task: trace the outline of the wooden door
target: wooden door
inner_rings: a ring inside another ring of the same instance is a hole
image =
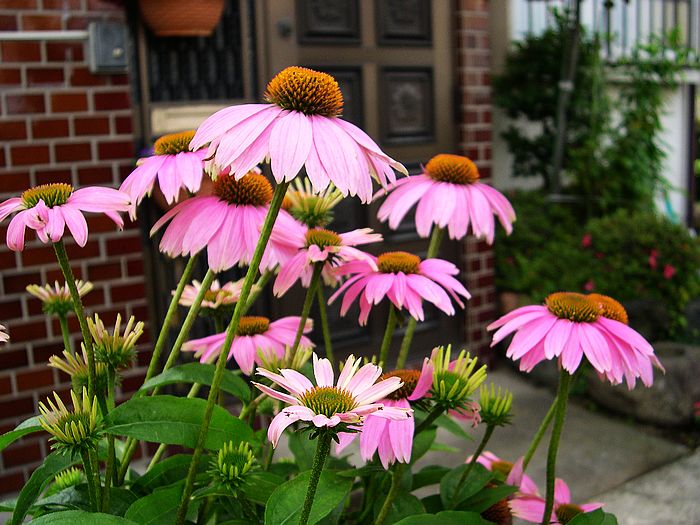
[[[437,152],[454,152],[456,130],[454,104],[455,82],[453,17],[455,12],[451,1],[411,0],[257,0],[255,6],[258,59],[258,85],[263,89],[267,81],[280,70],[291,65],[300,65],[328,72],[338,80],[345,98],[344,117],[361,127],[376,140],[387,153],[402,162],[414,173]],[[385,242],[370,249],[375,252],[402,250],[424,255],[428,241],[417,237],[411,216],[398,231],[391,231],[376,220],[377,205],[365,206],[356,199],[346,199],[337,212],[333,228],[340,232],[368,225],[384,235]],[[335,345],[341,353],[355,352],[367,355],[378,352],[387,315],[386,308],[377,308],[370,314],[369,331],[357,325],[357,310],[351,311],[345,319],[338,318],[338,304],[329,307]],[[424,355],[436,344],[459,341],[462,336],[463,314],[448,318],[428,308],[426,322],[419,325],[413,347],[415,355]],[[273,303],[273,315],[298,315],[304,292],[297,289],[279,302]],[[441,256],[458,263],[460,251],[458,244],[445,243]],[[399,345],[400,330],[393,344]]]

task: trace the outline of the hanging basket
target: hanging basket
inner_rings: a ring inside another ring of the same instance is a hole
[[[210,36],[222,16],[225,0],[139,0],[139,7],[144,21],[156,36],[166,37],[181,36]]]

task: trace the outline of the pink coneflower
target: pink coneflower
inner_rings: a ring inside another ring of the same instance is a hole
[[[75,190],[71,185],[63,183],[53,183],[35,187],[27,190],[19,197],[11,198],[0,204],[0,222],[14,212],[19,212],[10,222],[7,232],[7,246],[14,251],[22,251],[24,247],[26,226],[35,230],[38,238],[44,243],[57,242],[62,240],[66,226],[77,243],[82,247],[87,243],[88,227],[82,212],[103,213],[115,222],[119,228],[123,228],[123,221],[119,213],[127,211],[130,205],[130,199],[128,195],[116,189],[103,187],[88,187]]]
[[[677,271],[675,267],[669,264],[665,264],[664,267],[663,271],[663,275],[666,280],[670,280],[676,273]]]
[[[377,382],[381,375],[381,367],[368,363],[358,370],[361,361],[349,356],[334,387],[334,373],[329,359],[319,359],[314,353],[313,360],[316,385],[299,372],[289,369],[280,370],[279,374],[259,368],[257,373],[287,390],[288,394],[280,392],[259,383],[254,383],[256,387],[271,397],[289,403],[272,421],[268,430],[268,438],[275,448],[282,433],[287,427],[297,421],[311,422],[315,427],[335,427],[342,423],[358,428],[369,414],[392,420],[412,419],[412,410],[404,408],[386,406],[377,402],[403,386],[399,377],[391,377]]]
[[[514,360],[520,359],[520,369],[529,372],[542,360],[558,358],[561,366],[572,375],[576,371],[584,355],[596,370],[614,384],[620,384],[625,379],[629,388],[633,388],[638,376],[647,387],[653,383],[653,366],[663,369],[655,355],[652,347],[641,335],[627,325],[627,314],[621,304],[611,298],[597,294],[586,295],[568,292],[558,292],[547,297],[544,305],[534,305],[518,308],[488,326],[488,330],[496,329],[491,346],[496,344],[513,332],[517,332],[507,350],[507,356]]]
[[[299,326],[300,318],[293,316],[281,318],[271,323],[267,317],[251,316],[243,316],[240,320],[229,354],[228,358],[233,357],[243,373],[250,375],[255,364],[260,364],[259,355],[273,352],[280,360],[285,354],[285,347],[291,346],[294,342],[296,331]],[[206,337],[189,341],[182,346],[183,351],[192,351],[202,363],[213,363],[219,355],[226,338],[226,332]],[[307,337],[301,336],[300,348],[312,348],[314,345]],[[313,327],[312,320],[308,320],[304,328],[304,333],[309,333]]]
[[[582,513],[586,513],[591,512],[602,507],[602,503],[593,503],[578,505],[571,502],[571,495],[568,485],[561,479],[557,478],[555,482],[554,495],[554,508],[551,518],[551,524],[567,525],[574,517]],[[545,500],[539,496],[530,494],[531,495],[519,495],[510,501],[509,505],[514,516],[529,522],[538,524],[542,522],[545,509]]]
[[[0,324],[0,343],[6,343],[8,342],[10,338],[7,329],[4,325]]]
[[[214,195],[193,197],[178,204],[166,213],[152,228],[151,235],[171,220],[160,242],[160,250],[172,257],[195,254],[206,247],[209,268],[217,273],[238,264],[245,265],[250,263],[260,235],[260,230],[266,216],[273,193],[272,186],[263,175],[252,171],[238,181],[228,174],[219,176],[214,186]],[[263,256],[261,269],[274,269],[276,265],[295,253],[284,253],[270,242]],[[280,210],[280,215],[286,215],[284,211]]]
[[[520,458],[514,463],[507,461],[488,451],[484,451],[477,459],[476,461],[490,471],[500,473],[505,480],[505,483],[518,488],[518,493],[523,494],[539,496],[539,492],[536,484],[532,478],[523,472],[523,458]],[[466,463],[472,462],[472,456],[468,456]]]
[[[271,238],[271,242],[285,244],[297,250],[296,254],[281,265],[273,289],[275,296],[282,296],[299,278],[305,287],[309,287],[315,263],[325,262],[322,274],[327,284],[335,284],[338,278],[332,271],[335,266],[354,260],[360,260],[365,261],[376,270],[376,264],[372,256],[354,247],[356,246],[382,241],[382,236],[367,228],[354,230],[346,233],[340,234],[327,229],[302,227],[295,229],[287,228],[280,224],[281,228],[274,228]]]
[[[485,238],[489,244],[493,243],[495,232],[494,214],[498,217],[501,224],[509,235],[512,230],[512,223],[516,218],[514,210],[508,200],[499,192],[490,186],[479,181],[479,171],[470,159],[459,155],[439,154],[434,157],[425,165],[423,173],[402,179],[393,184],[388,191],[388,195],[378,211],[378,218],[383,222],[388,220],[391,228],[396,229],[413,205],[418,203],[415,215],[416,228],[420,236],[429,237],[433,223],[440,228],[446,228],[451,239],[460,239],[466,235],[470,225],[473,233],[476,237]]]
[[[383,185],[395,181],[394,169],[406,174],[404,166],[386,155],[368,135],[354,125],[339,118],[343,105],[343,96],[335,79],[327,74],[300,67],[288,67],[276,75],[269,83],[265,94],[266,104],[246,104],[229,107],[215,113],[200,125],[190,145],[195,150],[209,144],[207,157],[211,158],[215,170],[222,171],[229,168],[236,178],[240,178],[264,159],[269,158],[273,175],[277,182],[290,181],[304,168],[316,191],[320,192],[332,182],[345,195],[357,195],[365,202],[370,202],[372,194],[372,176]]]
[[[385,469],[395,462],[409,463],[411,459],[414,431],[415,426],[413,418],[397,420],[390,420],[370,414],[366,417],[360,436],[360,451],[363,461],[370,461],[376,452],[378,452],[380,460]],[[403,386],[379,401],[386,407],[396,407],[410,410],[410,401],[414,401],[424,398],[429,392],[433,379],[433,367],[431,361],[426,358],[421,370],[396,370],[383,375],[383,379],[397,377],[403,382]],[[339,454],[349,444],[353,441],[358,433],[341,433],[340,442],[336,450]]]
[[[238,301],[243,285],[243,279],[234,282],[230,281],[221,286],[218,280],[214,280],[205,295],[200,307],[212,310],[233,305]],[[193,305],[202,287],[198,280],[193,280],[192,283],[185,286],[178,303],[183,306],[189,307]],[[171,293],[175,296],[175,290]]]
[[[405,252],[387,252],[374,259],[376,267],[364,260],[348,262],[335,271],[340,275],[353,275],[330,297],[329,304],[345,292],[341,307],[341,315],[345,315],[353,302],[359,296],[360,313],[359,320],[360,324],[366,324],[371,307],[387,297],[397,309],[406,308],[411,316],[421,321],[425,318],[421,301],[426,300],[448,315],[454,315],[455,311],[449,296],[463,308],[459,295],[467,299],[471,297],[468,291],[453,276],[459,273],[458,268],[450,262],[435,258],[422,261],[415,255]]]
[[[137,167],[122,183],[120,190],[130,195],[132,202],[132,208],[129,213],[134,219],[136,207],[146,195],[150,195],[156,180],[168,204],[176,203],[182,188],[194,193],[200,189],[204,170],[204,159],[206,155],[206,149],[193,152],[189,151],[189,144],[194,135],[194,130],[161,136],[155,143],[154,148],[155,155],[141,159],[137,163]]]

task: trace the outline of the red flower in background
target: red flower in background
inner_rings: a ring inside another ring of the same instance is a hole
[[[586,233],[582,236],[581,241],[581,246],[585,248],[587,248],[591,246],[592,242],[592,237],[590,233]]]
[[[663,271],[663,275],[665,279],[669,280],[675,275],[677,271],[675,267],[667,263],[664,267]]]
[[[652,249],[650,253],[648,261],[649,263],[650,268],[655,269],[656,269],[658,264],[657,262],[658,250],[654,249]]]

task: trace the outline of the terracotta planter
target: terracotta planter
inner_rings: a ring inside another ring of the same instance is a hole
[[[224,0],[139,0],[139,7],[144,21],[156,36],[166,37],[179,36],[210,36],[220,19],[224,8]]]

